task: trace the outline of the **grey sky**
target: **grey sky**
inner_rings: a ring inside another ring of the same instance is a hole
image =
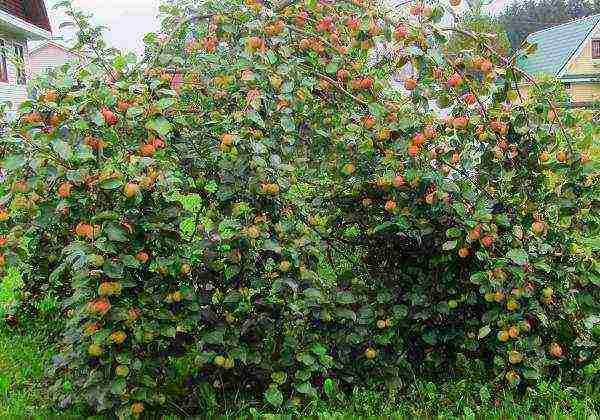
[[[85,11],[93,14],[95,23],[109,27],[106,37],[111,44],[122,49],[141,52],[142,46],[142,38],[146,33],[154,31],[160,26],[157,17],[160,0],[73,0],[73,4]],[[65,20],[62,14],[53,9],[53,5],[59,2],[59,0],[46,0],[47,9],[51,18],[55,37],[60,35],[59,24]]]

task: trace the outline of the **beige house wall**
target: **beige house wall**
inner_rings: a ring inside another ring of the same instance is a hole
[[[571,102],[575,103],[586,102],[600,102],[600,80],[597,82],[576,82],[570,83],[566,90],[570,98]],[[527,99],[529,95],[530,87],[529,85],[520,85],[519,90],[520,94],[523,99]]]
[[[572,83],[571,86],[570,94],[572,102],[600,102],[600,81],[596,83]]]
[[[598,27],[595,32],[585,43],[578,57],[572,60],[565,72],[564,76],[575,75],[600,74],[600,59],[592,59],[592,39],[600,39],[600,27]]]

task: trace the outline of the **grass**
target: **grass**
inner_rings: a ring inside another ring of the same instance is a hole
[[[49,340],[54,329],[53,324],[42,321],[12,328],[5,324],[3,320],[10,310],[11,306],[16,304],[22,283],[19,273],[15,270],[10,270],[7,276],[0,281],[0,418],[48,418],[56,415],[46,394],[47,386],[44,373],[46,365],[51,359],[55,346]],[[51,299],[46,299],[35,305],[40,314],[45,314],[52,309],[54,304]]]
[[[44,351],[38,338],[31,334],[19,335],[2,328],[0,332],[0,417],[13,416],[30,416],[44,413],[43,381],[44,363],[49,357],[49,349]]]
[[[367,418],[406,418],[421,417],[447,419],[456,418],[467,419],[566,418],[581,419],[600,418],[600,388],[589,383],[573,387],[566,386],[557,381],[552,383],[542,382],[518,395],[507,389],[494,395],[488,385],[475,378],[452,381],[440,384],[417,380],[402,387],[383,392],[381,384],[366,385],[363,389],[356,389],[351,396],[336,395],[331,401],[315,400],[303,406],[290,407],[274,414],[259,403],[234,399],[227,401],[226,407],[218,406],[211,386],[205,398],[207,410],[202,417],[243,418],[289,418],[305,416],[344,419]],[[10,328],[0,320],[0,418],[40,418],[85,418],[85,411],[76,407],[64,412],[56,411],[47,394],[47,382],[44,371],[56,348],[51,337],[56,325],[46,320],[27,321],[15,328]],[[15,299],[15,291],[19,286],[16,275],[11,275],[0,282],[0,309]],[[50,301],[39,313],[53,306]],[[164,419],[178,419],[174,414]]]
[[[22,287],[23,283],[21,278],[17,270],[11,269],[5,277],[0,282],[0,317],[3,318],[9,311],[11,306],[16,305],[18,290]]]
[[[53,355],[54,345],[47,343],[50,332],[47,325],[36,325],[35,329],[9,328],[0,322],[0,418],[34,418],[45,419],[58,416],[62,418],[69,417],[77,417],[79,413],[75,409],[59,414],[54,410],[46,392],[48,383],[45,377],[45,367]]]

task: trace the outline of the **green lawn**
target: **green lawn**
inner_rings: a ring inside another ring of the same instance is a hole
[[[43,336],[30,331],[9,331],[3,326],[0,330],[0,418],[9,417],[46,417],[52,413],[45,395],[44,365],[51,355],[52,348],[44,344]]]

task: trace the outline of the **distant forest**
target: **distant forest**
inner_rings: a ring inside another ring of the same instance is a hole
[[[519,0],[509,5],[503,13],[497,17],[497,23],[505,29],[512,49],[517,49],[530,33],[565,23],[576,19],[595,14],[600,13],[600,0],[587,1],[581,0]]]

